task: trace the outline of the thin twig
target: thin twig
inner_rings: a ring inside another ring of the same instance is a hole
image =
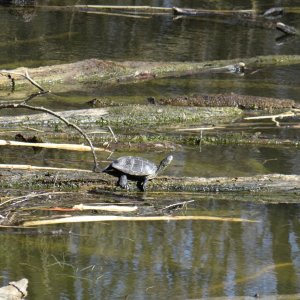
[[[185,206],[189,203],[191,203],[195,201],[193,200],[188,200],[190,201],[186,201],[180,202],[166,206],[167,207],[162,208],[162,210],[168,210],[168,211],[180,208]]]
[[[282,119],[286,117],[292,117],[296,115],[297,115],[297,110],[293,111],[290,111],[283,113],[275,115],[263,116],[259,116],[249,117],[243,118],[246,120],[251,120],[266,119],[270,119],[275,123],[277,127],[280,127],[280,123],[275,119],[279,118]]]
[[[119,142],[118,141],[111,127],[109,125],[108,128],[112,135],[115,141],[115,142]]]
[[[91,149],[94,161],[94,167],[93,169],[95,173],[97,171],[100,172],[100,168],[99,168],[95,151],[94,147],[91,141],[87,135],[81,128],[73,123],[69,122],[67,119],[53,111],[49,109],[42,107],[37,107],[33,106],[23,103],[16,104],[12,103],[13,104],[6,104],[0,105],[0,109],[9,108],[22,108],[29,109],[35,111],[42,111],[54,116],[64,122],[66,125],[75,129],[83,136],[88,143]]]
[[[46,192],[48,193],[38,193],[40,194],[33,193],[26,195],[12,198],[5,201],[1,203],[0,202],[0,206],[2,206],[10,202],[17,200],[19,200],[19,201],[18,201],[13,204],[15,204],[31,199],[29,198],[33,198],[41,196],[57,194],[64,194],[68,192],[50,192],[52,193]],[[19,199],[22,199],[20,200]]]
[[[29,76],[28,71],[26,68],[25,73],[25,74],[17,72],[14,72],[6,70],[0,70],[0,74],[6,74],[10,75],[12,81],[14,84],[14,80],[11,76],[11,74],[14,75],[23,77],[28,80],[31,84],[38,88],[41,92],[47,92],[42,87]]]
[[[80,169],[70,168],[66,168],[48,167],[44,167],[29,165],[10,164],[0,164],[0,169],[8,169],[27,170],[43,170],[58,171],[62,171],[81,172],[93,172],[90,170]]]

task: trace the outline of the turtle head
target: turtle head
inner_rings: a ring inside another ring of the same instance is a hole
[[[164,170],[172,161],[173,160],[173,156],[171,155],[169,155],[161,161],[158,168],[156,173],[158,173]]]

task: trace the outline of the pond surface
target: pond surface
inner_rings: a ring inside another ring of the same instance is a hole
[[[243,218],[259,221],[255,223],[239,223],[206,221],[90,223],[23,230],[0,230],[0,286],[23,277],[29,278],[29,299],[199,299],[218,296],[232,297],[239,296],[290,294],[300,293],[300,206],[296,204],[267,204],[261,198],[250,195],[170,194],[160,196],[148,194],[142,199],[155,207],[157,200],[177,203],[184,200],[196,200],[182,214],[206,215]],[[299,55],[300,40],[298,36],[281,39],[278,31],[242,26],[229,19],[219,18],[174,18],[170,16],[141,16],[89,14],[70,8],[63,9],[63,5],[90,4],[171,6],[211,9],[255,9],[261,12],[273,6],[285,6],[288,12],[279,20],[300,30],[299,1],[207,1],[199,3],[191,1],[75,1],[64,1],[39,1],[32,7],[0,6],[0,68],[31,67],[70,62],[92,58],[122,61],[134,60],[151,61],[205,61],[251,57],[261,55]],[[165,97],[196,94],[232,93],[292,99],[300,103],[300,67],[294,65],[251,70],[243,76],[231,74],[209,74],[151,81],[111,88],[96,87],[77,93],[62,94],[53,92],[47,99],[36,99],[32,103],[59,110],[87,108],[85,102],[96,97],[123,103],[145,103],[148,96]],[[201,146],[183,147],[174,152],[174,164],[166,170],[165,175],[184,176],[246,176],[271,173],[300,174],[300,160],[298,147],[242,146]],[[14,163],[44,166],[90,168],[93,160],[89,154],[50,150],[35,151],[0,146],[0,163]],[[300,137],[297,128],[276,128],[272,122],[259,131],[284,137]],[[141,151],[135,154],[158,162],[166,153]],[[99,196],[98,202],[115,201],[110,196]],[[285,201],[286,195],[273,195],[278,199]],[[118,151],[112,158],[124,154]],[[104,161],[108,158],[100,155],[100,160]],[[10,112],[2,111],[2,115]]]

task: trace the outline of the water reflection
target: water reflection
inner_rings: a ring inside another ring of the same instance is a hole
[[[7,43],[0,46],[1,64],[38,65],[56,62],[74,61],[89,58],[125,60],[150,60],[201,61],[219,59],[226,59],[259,55],[284,54],[298,54],[299,39],[295,39],[291,42],[276,44],[275,39],[281,35],[275,31],[232,24],[232,20],[225,21],[224,18],[182,18],[174,20],[172,16],[155,16],[147,18],[132,18],[116,16],[108,16],[96,14],[88,14],[70,9],[64,10],[36,8],[34,12],[34,18],[26,22],[12,14],[13,8],[0,9],[0,25],[4,30],[1,34]],[[230,1],[226,2],[220,3],[211,2],[205,5],[201,2],[200,8],[225,9],[251,8],[248,2],[242,1],[238,3]],[[300,25],[298,18],[292,14],[286,13],[282,21],[296,27]],[[199,4],[194,4],[189,1],[177,1],[172,4],[183,7],[199,7]],[[263,7],[253,7],[257,10],[268,6],[265,2]],[[112,1],[125,6],[124,2]],[[74,4],[74,1],[70,1],[65,4]],[[13,27],[5,25],[14,23]],[[158,1],[157,5],[160,5],[162,1]],[[152,1],[149,5],[156,5]],[[128,0],[129,5],[134,3]],[[271,0],[269,5],[274,5]],[[145,5],[144,1],[140,1]],[[98,4],[106,4],[102,2]]]
[[[170,167],[165,170],[162,174],[179,177],[184,176],[208,177],[229,176],[233,177],[238,176],[252,176],[260,174],[268,174],[272,173],[285,174],[300,174],[300,164],[298,148],[258,146],[210,145],[203,145],[200,150],[199,146],[183,148],[179,151],[172,152],[174,159]],[[54,167],[91,169],[93,165],[93,160],[92,155],[88,152],[82,152],[46,149],[38,149],[38,151],[28,147],[23,149],[16,147],[0,147],[0,164],[23,164]],[[98,153],[98,159],[103,168],[112,160],[124,155],[134,155],[144,157],[156,163],[158,163],[166,154],[155,152],[122,152],[118,151],[107,160],[108,153]]]
[[[53,228],[44,228],[43,235],[27,234],[25,230],[21,235],[8,235],[3,232],[0,236],[0,267],[3,271],[2,276],[11,278],[28,277],[30,282],[30,299],[51,299],[87,299],[118,299],[128,295],[130,299],[178,299],[201,298],[222,295],[230,296],[241,295],[252,296],[256,293],[263,294],[288,294],[300,292],[299,253],[299,205],[258,205],[236,202],[216,201],[212,199],[197,201],[195,206],[188,213],[220,215],[224,209],[232,208],[232,215],[250,219],[257,219],[259,223],[235,223],[200,221],[162,222],[120,222],[74,225],[61,227],[66,234],[61,236],[50,236],[45,234]],[[13,253],[8,249],[14,249]]]
[[[260,198],[254,195],[189,195],[197,201],[186,213],[193,214],[242,217],[261,221],[256,223],[190,222],[134,222],[85,224],[42,228],[42,232],[32,229],[21,231],[0,231],[0,286],[26,276],[29,280],[29,299],[125,299],[177,299],[200,298],[223,295],[229,296],[263,294],[291,294],[300,292],[299,219],[300,205],[283,205],[250,204],[253,199],[259,202]],[[49,10],[36,7],[22,13],[13,7],[0,7],[0,58],[1,68],[21,66],[35,66],[74,61],[91,58],[118,60],[181,61],[201,61],[278,54],[299,54],[300,38],[277,41],[279,32],[241,26],[221,19],[183,18],[175,20],[169,16],[158,16],[147,18],[133,18],[80,13],[73,10]],[[233,92],[263,96],[291,98],[299,102],[299,66],[267,68],[238,77],[227,74],[209,74],[178,79],[157,80],[147,83],[109,88],[97,88],[74,94],[53,96],[50,100],[38,99],[36,103],[49,103],[50,108],[61,109],[83,108],[85,102],[93,97],[108,96],[123,103],[142,103],[147,96],[168,96],[197,93],[226,93]],[[299,151],[295,148],[251,146],[237,147],[227,146],[208,146],[185,148],[175,153],[174,165],[166,170],[165,174],[179,176],[236,176],[273,173],[300,174]],[[15,163],[51,166],[92,168],[91,155],[63,151],[43,150],[35,154],[31,149],[20,150],[8,147],[0,147],[0,163]],[[211,9],[242,9],[254,7],[262,10],[274,5],[297,6],[299,1],[235,1],[208,1],[199,3],[195,1],[109,1],[108,4],[195,7]],[[298,28],[300,24],[297,14],[287,13],[282,21]],[[269,200],[276,196],[283,201],[287,198],[297,200],[298,194],[283,195],[268,195]],[[160,154],[143,152],[139,154],[157,162]],[[46,1],[54,5],[73,5],[75,1]],[[296,135],[296,131],[280,129],[280,134],[284,137]],[[184,195],[172,195],[170,202],[181,201]],[[62,228],[64,233],[60,235],[49,234],[51,230]],[[87,1],[88,4],[106,4],[102,1]]]

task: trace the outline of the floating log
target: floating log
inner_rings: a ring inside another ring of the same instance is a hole
[[[297,106],[294,100],[288,99],[283,99],[263,97],[247,95],[241,95],[232,93],[230,94],[204,95],[185,96],[173,98],[165,98],[157,99],[151,98],[147,100],[162,105],[185,106],[215,107],[238,107],[244,109],[272,109],[293,108]]]
[[[215,72],[217,68],[222,68],[239,63],[241,59],[199,62],[118,62],[94,59],[89,59],[82,61],[66,64],[38,67],[40,68],[29,68],[28,72],[32,78],[47,90],[55,90],[55,92],[63,92],[74,90],[83,90],[97,84],[115,85],[136,82],[142,80],[154,80],[158,78],[175,77],[209,72]],[[258,68],[268,66],[300,64],[300,55],[275,55],[273,56],[260,56],[243,59],[247,68]],[[24,90],[29,91],[37,89],[21,76],[15,78],[15,94],[22,89],[23,92],[22,97],[24,97]],[[4,76],[0,76],[0,87],[11,89],[11,82]],[[14,73],[25,73],[26,68],[18,68],[10,71]],[[7,74],[7,70],[2,70]]]
[[[200,122],[215,123],[221,121],[231,120],[237,117],[242,113],[238,108],[223,107],[225,108],[192,107],[194,108],[182,107],[178,108],[169,106],[162,107],[158,107],[150,105],[127,105],[127,106],[87,109],[79,110],[75,110],[60,112],[59,115],[71,121],[81,125],[96,123],[101,125],[128,126],[136,126],[140,125],[144,126],[147,124],[157,126],[163,124]],[[52,126],[55,124],[62,123],[57,118],[48,114],[43,113],[29,116],[6,116],[0,117],[0,126],[5,127],[21,124],[24,125],[29,125]]]
[[[252,16],[256,13],[255,10],[251,9],[247,10],[213,10],[197,9],[183,8],[173,7],[173,11],[174,15],[198,16],[212,16],[210,17],[217,16],[233,16],[248,17]]]

